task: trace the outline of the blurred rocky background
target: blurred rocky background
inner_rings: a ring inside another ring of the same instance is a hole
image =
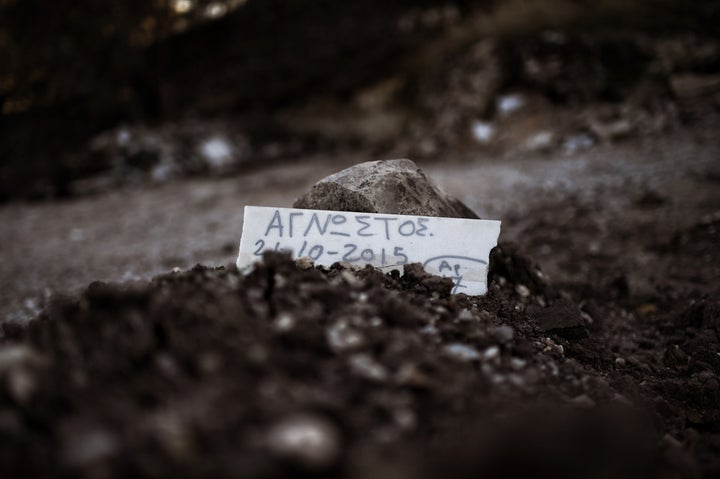
[[[0,0],[0,200],[43,199],[92,194],[121,186],[154,184],[191,176],[228,176],[319,154],[342,157],[345,151],[362,152],[368,160],[401,156],[436,163],[480,155],[510,155],[526,152],[569,154],[632,137],[658,135],[716,112],[720,107],[720,45],[716,37],[720,8],[716,1],[651,0],[640,2],[571,0],[525,1],[466,0],[322,1],[298,0],[131,0],[109,4],[99,0],[78,0],[67,6],[46,0]]]

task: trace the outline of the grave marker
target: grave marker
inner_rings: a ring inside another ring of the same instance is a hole
[[[404,264],[420,262],[426,271],[433,274],[452,278],[455,284],[452,292],[473,295],[483,295],[487,290],[487,274],[490,250],[496,245],[501,225],[501,221],[335,211],[245,206],[244,222],[237,264],[239,269],[246,269],[261,258],[263,252],[269,250],[289,250],[293,258],[308,257],[318,265],[329,266],[338,261],[361,265],[369,264],[386,271],[397,269],[402,272]]]

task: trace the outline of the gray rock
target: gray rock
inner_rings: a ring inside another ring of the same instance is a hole
[[[411,160],[398,159],[367,162],[356,165],[322,179],[312,187],[310,191],[296,200],[294,204],[294,208],[360,212],[467,218],[479,218],[474,212],[459,200],[443,192],[433,185],[426,176]]]

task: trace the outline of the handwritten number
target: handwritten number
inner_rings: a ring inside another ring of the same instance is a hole
[[[264,240],[260,239],[254,245],[258,247],[257,248],[253,254],[256,256],[260,256],[262,253],[263,248],[265,247],[265,243]]]
[[[315,245],[309,250],[308,255],[313,261],[315,261],[323,254],[324,250],[323,246],[319,245]]]
[[[402,257],[403,259],[396,264],[400,265],[403,265],[408,263],[409,259],[407,255],[403,253],[403,248],[401,247],[395,247],[393,253],[394,256],[398,257]]]
[[[357,246],[354,244],[345,244],[343,247],[347,249],[346,253],[342,256],[343,261],[352,262],[358,261],[360,257],[352,258],[351,259],[351,255],[357,250]]]

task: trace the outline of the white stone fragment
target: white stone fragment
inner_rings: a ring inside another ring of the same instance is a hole
[[[497,103],[497,109],[501,114],[506,115],[516,111],[520,109],[525,105],[525,101],[522,95],[516,93],[504,95],[498,98]]]
[[[555,138],[552,132],[546,131],[541,131],[532,135],[526,139],[524,145],[527,150],[534,151],[545,151],[551,149]]]
[[[499,358],[500,354],[500,350],[498,346],[494,345],[489,347],[483,351],[483,358],[488,361],[493,361]]]
[[[495,127],[491,123],[477,120],[472,125],[472,134],[474,139],[478,142],[482,144],[487,144],[494,138],[496,131]]]
[[[229,143],[225,139],[218,137],[214,137],[203,143],[201,147],[201,153],[211,167],[216,170],[220,170],[233,163],[233,150]]]
[[[385,367],[376,361],[369,355],[361,353],[353,355],[349,360],[349,364],[352,370],[357,374],[368,379],[379,381],[385,381],[388,377],[388,373]]]
[[[276,455],[293,460],[313,468],[321,468],[329,466],[336,460],[340,450],[340,435],[335,426],[327,420],[313,414],[300,414],[283,419],[275,424],[270,430],[267,437],[268,446]]]
[[[445,346],[444,350],[446,354],[447,354],[455,359],[463,361],[472,361],[480,359],[480,353],[474,348],[470,346],[464,344],[458,343],[453,343]]]
[[[363,345],[364,341],[364,337],[360,332],[353,328],[343,321],[339,321],[328,328],[326,334],[327,340],[332,349],[337,352],[355,349]]]

